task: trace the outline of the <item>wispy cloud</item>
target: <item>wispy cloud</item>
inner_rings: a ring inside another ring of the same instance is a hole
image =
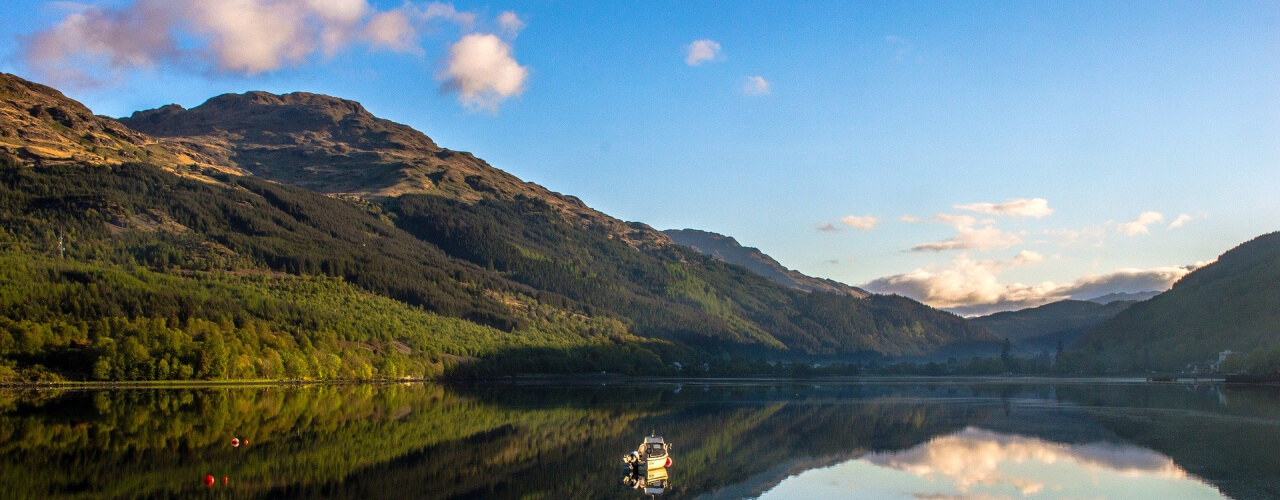
[[[1181,214],[1170,223],[1168,227],[1170,229],[1174,229],[1179,228],[1183,226],[1194,219],[1193,217],[1187,214]]]
[[[830,222],[825,222],[814,225],[815,229],[822,232],[837,232],[841,231],[841,228]]]
[[[1018,234],[1002,231],[990,223],[993,221],[980,221],[969,215],[940,213],[934,216],[933,221],[956,227],[957,235],[940,241],[919,244],[912,247],[911,252],[935,252],[961,250],[976,250],[981,251],[1008,248],[1022,243],[1022,239]],[[981,222],[984,227],[974,227]]]
[[[771,92],[772,84],[761,76],[747,76],[741,90],[745,95],[754,96],[758,96],[767,95]]]
[[[515,38],[527,25],[514,11],[504,11],[497,18],[497,22],[501,30],[510,38]]]
[[[687,53],[685,60],[686,64],[692,66],[698,66],[708,62],[712,62],[722,60],[721,51],[721,46],[718,42],[708,39],[701,39],[691,43],[686,47]]]
[[[1107,231],[1107,227],[1100,225],[1096,225],[1075,229],[1066,229],[1046,230],[1041,233],[1049,238],[1049,240],[1061,246],[1066,247],[1088,246],[1098,248],[1105,246]]]
[[[1022,198],[1007,200],[1001,203],[976,203],[956,205],[955,209],[987,214],[1031,218],[1041,218],[1051,215],[1054,211],[1049,205],[1048,200],[1043,198]]]
[[[1153,211],[1143,212],[1133,221],[1117,225],[1117,231],[1124,233],[1129,236],[1144,235],[1150,233],[1148,226],[1165,221],[1164,217],[1161,213]]]

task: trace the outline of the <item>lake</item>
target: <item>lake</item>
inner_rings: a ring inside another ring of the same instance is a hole
[[[736,499],[742,498],[995,499],[1007,498],[1252,499],[1280,497],[1280,393],[1269,389],[1230,388],[1215,384],[1009,379],[877,379],[830,381],[642,381],[336,385],[88,390],[0,390],[0,498],[459,498],[548,499],[643,498],[647,470],[629,478],[621,458],[654,432],[672,445],[661,498]]]

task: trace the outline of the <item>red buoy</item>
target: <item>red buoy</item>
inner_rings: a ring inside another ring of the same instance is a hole
[[[672,463],[672,461],[671,457],[668,456],[666,459],[664,467],[670,467]]]
[[[228,480],[228,478],[224,476],[223,480],[223,484],[227,484]]]
[[[233,438],[231,441],[232,446],[235,447],[239,447],[241,443],[240,439],[238,438]]]
[[[204,480],[206,486],[212,487],[215,483],[215,478],[211,475],[207,475]]]

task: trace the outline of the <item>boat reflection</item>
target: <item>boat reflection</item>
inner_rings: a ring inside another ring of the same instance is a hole
[[[645,495],[660,495],[664,493],[669,486],[670,477],[667,467],[650,468],[641,466],[633,466],[628,468],[628,475],[623,478],[623,484],[628,487],[635,489],[642,490]]]

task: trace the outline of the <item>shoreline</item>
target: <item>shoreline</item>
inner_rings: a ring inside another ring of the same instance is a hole
[[[446,385],[564,385],[568,386],[610,384],[684,384],[731,385],[793,383],[877,383],[882,384],[905,383],[970,384],[1031,384],[1054,383],[1085,384],[1124,384],[1195,385],[1206,384],[1240,386],[1263,386],[1276,384],[1227,384],[1223,377],[1185,378],[1174,381],[1150,381],[1144,376],[1050,376],[1032,375],[984,376],[868,375],[852,375],[805,377],[751,376],[717,377],[629,376],[625,375],[531,375],[467,379],[439,378],[333,380],[251,380],[189,381],[92,381],[18,382],[0,383],[0,390],[34,390],[139,389],[193,389],[216,388],[293,387],[325,385],[372,385],[432,383]]]

